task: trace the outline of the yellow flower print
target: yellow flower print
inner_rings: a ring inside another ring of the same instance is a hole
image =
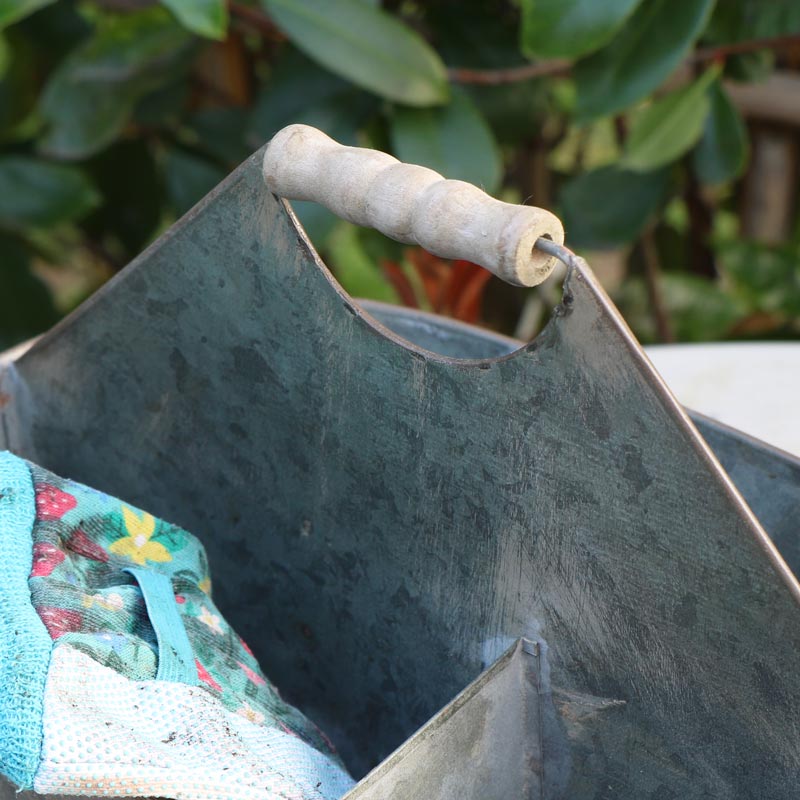
[[[220,634],[224,633],[220,623],[221,621],[219,616],[211,613],[205,606],[201,606],[201,612],[198,616],[197,619],[212,629],[215,633]]]
[[[121,611],[124,607],[124,602],[122,596],[116,593],[112,593],[105,596],[99,592],[93,595],[84,595],[82,599],[82,605],[86,608],[92,608],[95,604],[108,611]]]
[[[265,718],[264,714],[253,708],[246,701],[237,709],[237,713],[255,724],[261,724],[264,722]]]
[[[146,512],[142,512],[141,516],[127,506],[122,506],[122,510],[125,527],[129,535],[117,540],[110,545],[109,551],[117,555],[128,557],[136,564],[143,565],[148,561],[165,562],[172,560],[172,557],[168,551],[161,543],[151,540],[155,527],[156,522],[154,517]]]
[[[211,580],[208,576],[201,580],[198,584],[198,588],[207,595],[209,595],[211,591]]]

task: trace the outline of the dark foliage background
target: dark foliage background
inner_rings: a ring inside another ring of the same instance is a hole
[[[475,184],[504,199],[550,207],[565,220],[568,244],[584,252],[643,341],[800,337],[800,232],[796,210],[798,129],[800,118],[800,4],[793,0],[492,0],[442,0],[430,3],[384,0],[263,0],[262,4],[216,0],[0,0],[0,348],[40,332],[99,287],[279,128],[294,121],[313,124],[343,142],[375,147]],[[533,337],[557,299],[556,284],[528,292],[507,287],[466,261],[453,265],[336,220],[323,209],[297,204],[312,238],[350,293],[427,308],[526,337]]]

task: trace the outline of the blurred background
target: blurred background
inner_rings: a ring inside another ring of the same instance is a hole
[[[800,130],[800,2],[796,0],[438,0],[265,0],[251,3],[220,0],[0,0],[0,349],[43,331],[95,291],[286,123],[313,124],[343,143],[374,147],[471,183],[504,200],[547,207],[564,219],[568,245],[585,255],[642,342],[800,338],[800,218],[797,201]],[[295,204],[318,250],[350,294],[434,311],[527,339],[535,335],[560,297],[556,283],[533,290],[513,289],[468,262],[450,263],[337,220],[322,208]]]

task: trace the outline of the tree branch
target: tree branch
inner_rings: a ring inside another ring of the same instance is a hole
[[[665,305],[661,289],[661,264],[653,232],[650,228],[642,234],[641,244],[644,267],[645,284],[648,298],[654,317],[658,339],[663,343],[672,343],[676,340],[668,310]]]
[[[565,59],[555,59],[500,69],[477,69],[453,67],[447,69],[448,79],[453,83],[492,86],[515,83],[538,78],[569,75],[574,63]],[[765,49],[780,50],[800,44],[800,33],[756,39],[697,49],[686,58],[684,64],[688,65],[721,59],[726,57]],[[255,29],[267,38],[274,41],[283,41],[286,37],[264,12],[234,0],[229,1],[230,16]],[[105,0],[109,2],[131,2],[131,0]]]
[[[283,33],[264,12],[241,3],[231,1],[229,4],[229,12],[232,18],[236,19],[248,25],[256,30],[266,38],[272,41],[282,41],[286,39]]]
[[[700,63],[727,57],[766,49],[781,50],[800,44],[800,32],[786,35],[748,40],[728,44],[697,49],[688,58],[689,63]]]
[[[492,70],[484,70],[453,68],[448,68],[448,77],[452,82],[479,85],[499,85],[518,82],[543,77],[563,76],[570,73],[573,63],[562,59],[557,59],[522,65],[518,67]],[[698,48],[686,58],[684,65],[688,65],[718,60],[730,56],[767,49],[780,50],[790,47],[800,45],[800,33],[750,40],[710,47]]]
[[[461,68],[448,68],[447,73],[451,82],[478,85],[499,85],[520,82],[541,77],[567,75],[572,67],[572,62],[561,59],[501,69],[491,70],[485,70]]]
[[[139,11],[156,5],[157,0],[96,0],[98,5],[113,12],[122,13],[129,13]]]

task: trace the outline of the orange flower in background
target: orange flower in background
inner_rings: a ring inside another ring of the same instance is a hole
[[[404,254],[416,274],[416,286],[401,265],[388,259],[381,261],[382,270],[405,306],[416,308],[428,306],[433,312],[447,315],[468,323],[476,323],[481,319],[484,291],[492,275],[489,271],[472,262],[461,260],[450,261],[439,258],[421,248],[408,248]]]

